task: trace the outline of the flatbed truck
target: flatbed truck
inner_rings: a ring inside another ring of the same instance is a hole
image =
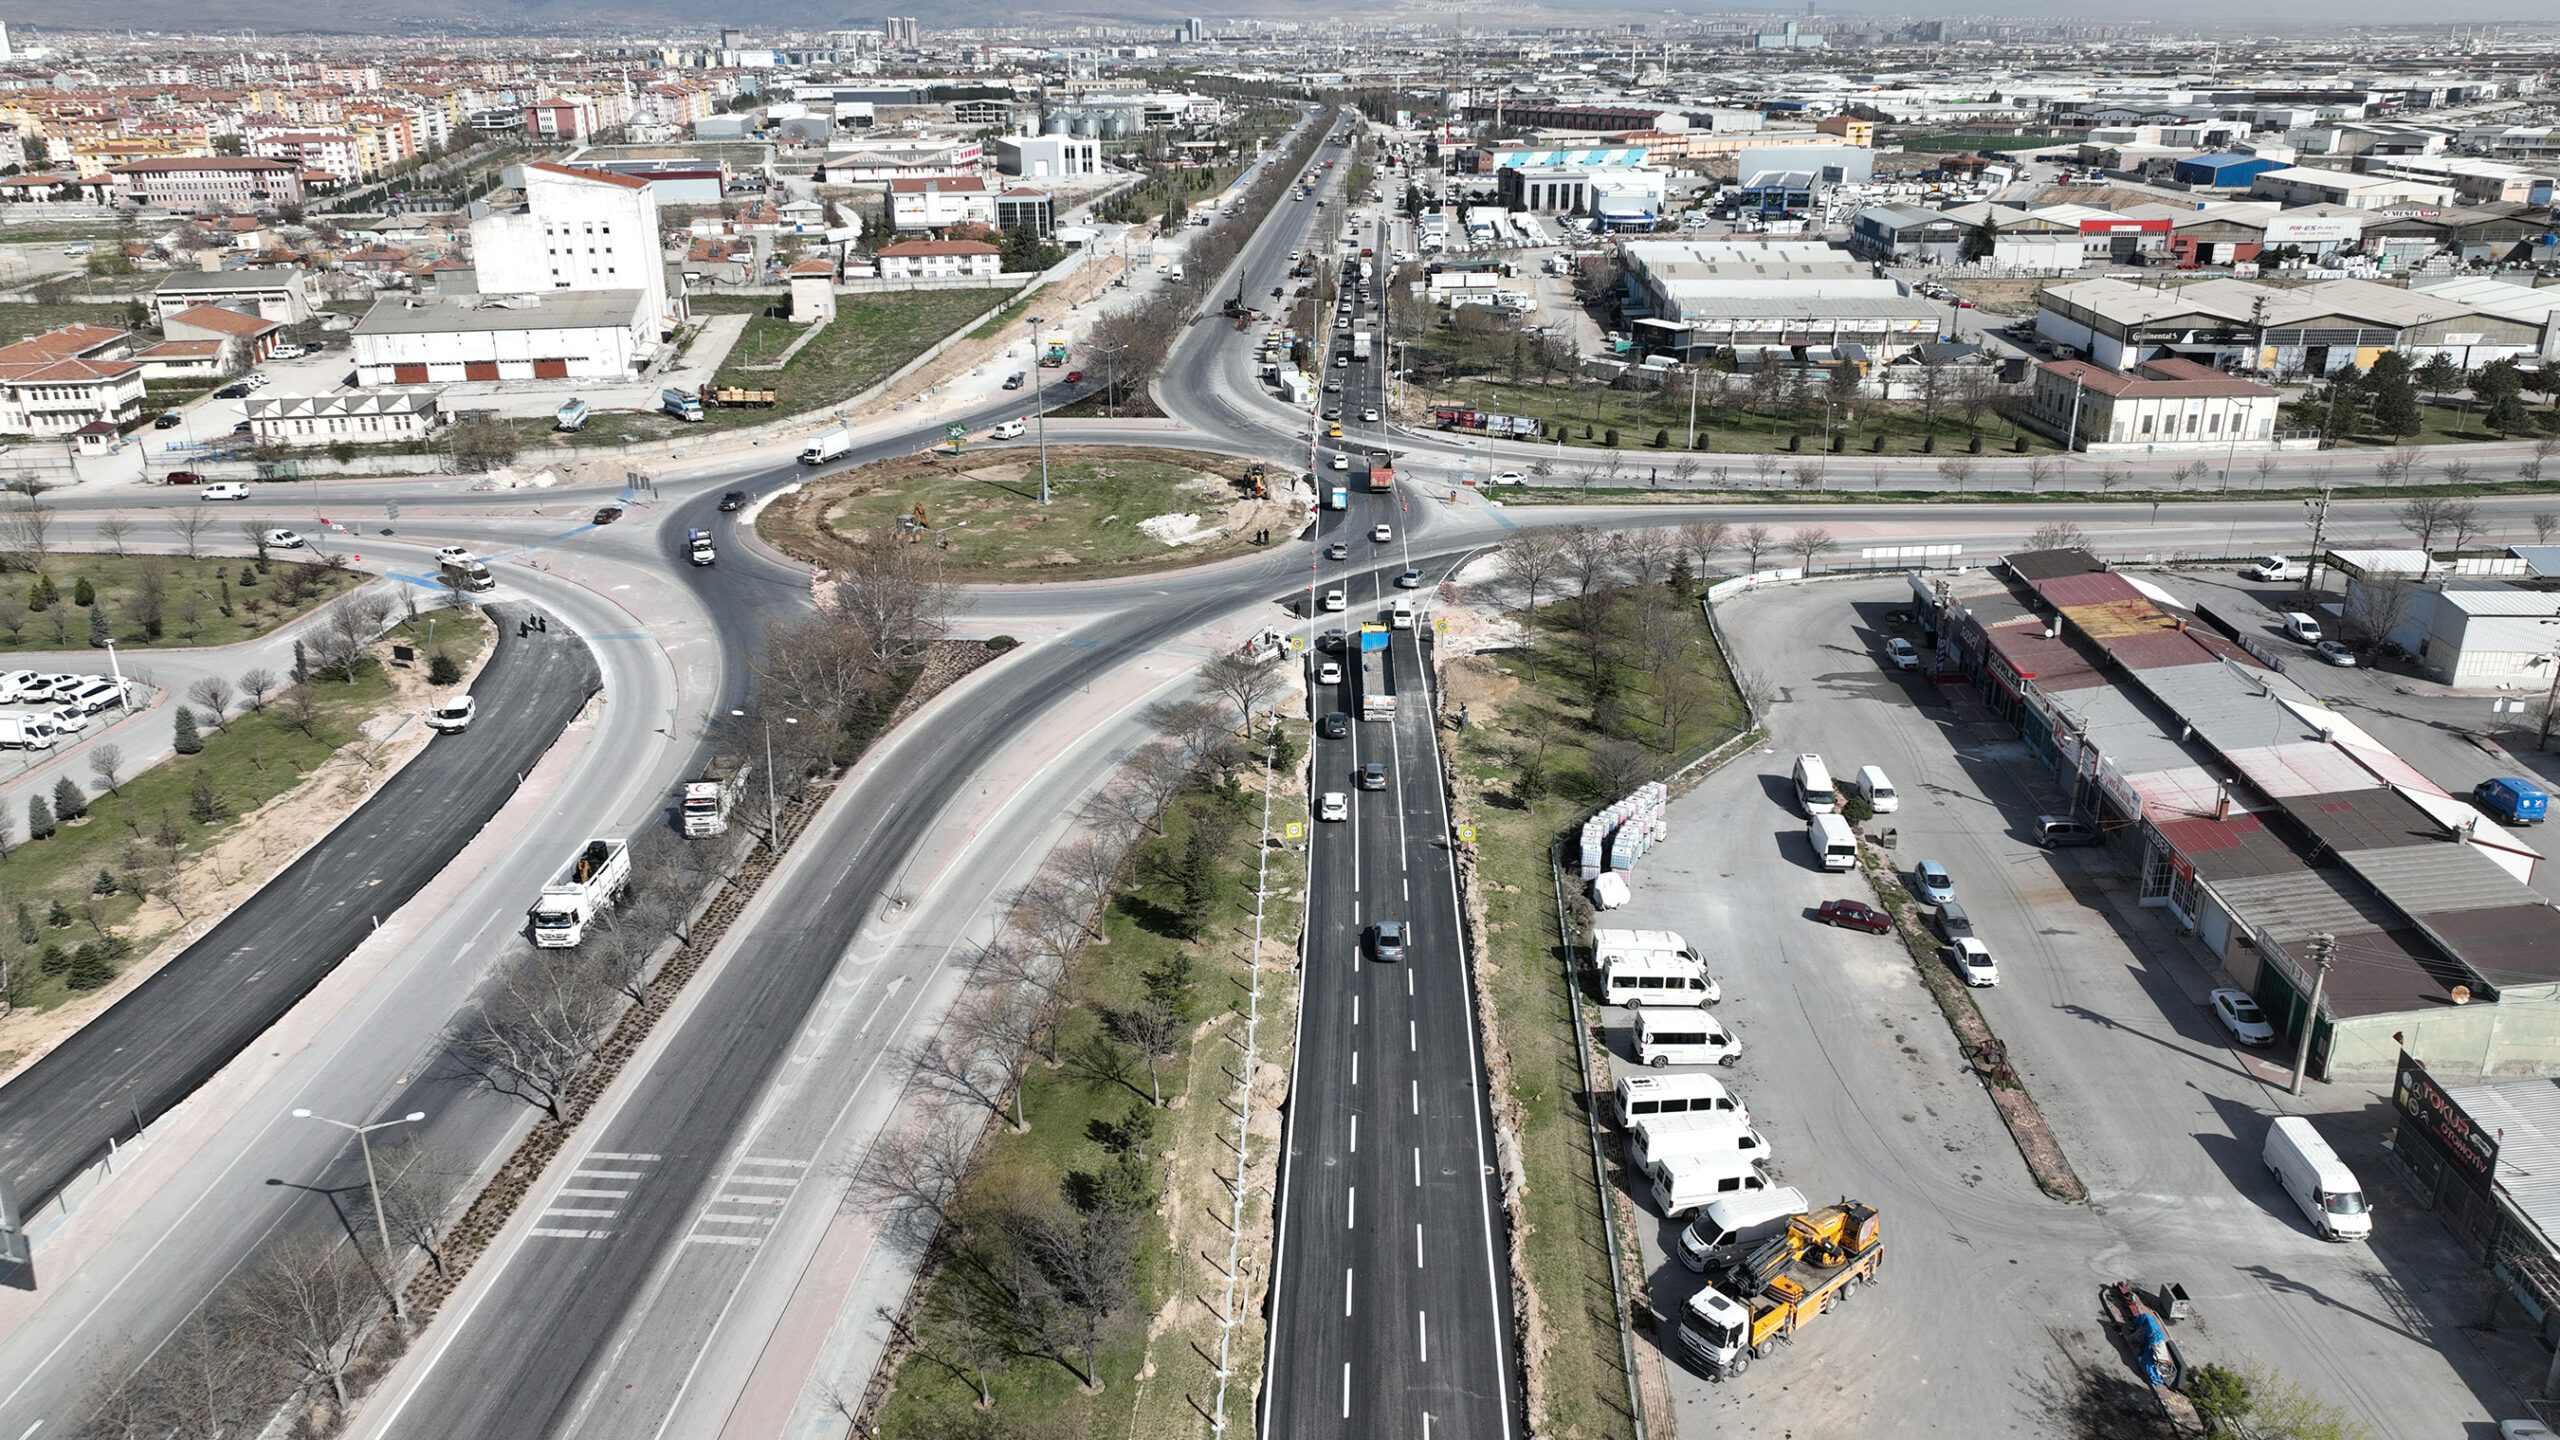
[[[1771,1238],[1731,1275],[1696,1292],[1684,1307],[1678,1332],[1683,1350],[1715,1380],[1737,1377],[1837,1304],[1846,1303],[1861,1285],[1876,1280],[1883,1256],[1880,1215],[1875,1208],[1846,1200],[1792,1219],[1785,1231]]]
[[[628,841],[611,838],[590,838],[545,888],[529,912],[532,941],[539,948],[571,948],[582,942],[585,925],[615,902],[631,874]]]

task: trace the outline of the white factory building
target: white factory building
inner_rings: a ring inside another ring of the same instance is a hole
[[[353,335],[358,383],[363,386],[440,384],[473,381],[571,379],[628,380],[656,353],[658,329],[646,291],[623,289],[504,295],[441,294],[389,297],[375,303]]]
[[[478,290],[486,297],[570,290],[638,290],[648,299],[648,313],[662,326],[680,319],[671,306],[661,248],[658,199],[647,181],[634,177],[549,163],[522,165],[523,205],[475,219],[470,230]]]
[[[1873,267],[1819,241],[1647,240],[1622,242],[1628,312],[1641,350],[1691,361],[1728,358],[1743,366],[1840,363],[1885,364],[1942,337],[1950,313],[1939,304],[1907,293],[1901,282],[1874,276]]]

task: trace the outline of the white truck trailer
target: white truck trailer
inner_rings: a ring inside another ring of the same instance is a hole
[[[574,857],[544,889],[530,911],[531,938],[540,948],[570,948],[582,942],[585,924],[613,904],[630,878],[629,844],[623,839],[593,838],[584,843]]]

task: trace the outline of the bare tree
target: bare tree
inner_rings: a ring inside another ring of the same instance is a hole
[[[1261,660],[1247,657],[1238,650],[1228,649],[1214,656],[1202,666],[1199,676],[1201,686],[1236,707],[1239,714],[1238,730],[1250,730],[1253,710],[1271,695],[1275,687],[1274,667]]]
[[[829,577],[832,583],[831,610],[868,642],[873,661],[888,667],[912,663],[930,643],[943,637],[956,592],[944,574],[939,551],[930,546],[909,544],[898,537],[893,527],[882,525],[852,546],[850,555]]]
[[[2131,481],[2133,473],[2129,465],[2111,464],[2100,467],[2097,478],[2102,493],[2111,493],[2116,488]]]
[[[2457,558],[2469,546],[2470,542],[2487,531],[2488,525],[2476,504],[2467,500],[2455,500],[2446,504],[2443,513],[2443,525],[2449,548]]]
[[[1514,532],[1497,547],[1499,573],[1506,584],[1525,593],[1525,608],[1534,611],[1538,606],[1540,594],[1561,577],[1565,558],[1562,545],[1552,532],[1541,529],[1522,529]]]
[[[1749,571],[1758,573],[1763,555],[1775,547],[1776,541],[1771,527],[1763,524],[1752,524],[1734,533],[1735,544],[1745,553]]]
[[[238,523],[237,531],[243,544],[252,550],[257,564],[262,568],[271,560],[271,543],[268,537],[275,527],[267,519],[244,519]]]
[[[288,1392],[287,1382],[258,1337],[248,1334],[227,1295],[218,1295],[186,1318],[147,1358],[126,1355],[108,1363],[81,1409],[86,1417],[76,1435],[87,1440],[233,1440],[256,1434]]]
[[[2417,547],[2428,557],[2422,570],[2431,569],[2436,540],[2451,527],[2450,511],[2455,502],[2441,497],[2419,496],[2406,501],[2396,512],[2397,521],[2414,539]]]
[[[1678,753],[1683,731],[1707,710],[1711,697],[1694,668],[1685,662],[1665,666],[1655,670],[1651,692],[1661,717],[1663,741],[1662,748],[1666,753]]]
[[[305,1395],[329,1394],[342,1412],[348,1403],[347,1378],[367,1333],[385,1311],[384,1289],[363,1258],[348,1244],[294,1239],[271,1245],[229,1294],[229,1306],[249,1339],[280,1365],[294,1390]]]
[[[2342,614],[2349,628],[2368,643],[2378,645],[2387,641],[2406,619],[2422,587],[2405,574],[2379,573],[2360,578],[2351,586]]]
[[[1801,489],[1814,489],[1818,491],[1824,489],[1829,467],[1829,461],[1817,457],[1797,462],[1794,468],[1797,485]]]
[[[1663,528],[1648,526],[1616,533],[1614,550],[1620,565],[1631,581],[1638,587],[1651,587],[1668,578],[1674,561],[1682,548],[1676,536]]]
[[[355,682],[369,646],[380,634],[394,612],[393,602],[385,595],[367,590],[342,596],[324,610],[308,641],[313,670],[335,670],[345,684]]]
[[[1164,1105],[1159,1070],[1160,1062],[1177,1052],[1189,1026],[1180,1008],[1163,995],[1150,995],[1131,1008],[1110,1010],[1104,1017],[1108,1033],[1140,1055],[1148,1073],[1150,1102],[1159,1109]]]
[[[1162,836],[1164,813],[1189,778],[1189,765],[1178,746],[1161,740],[1148,743],[1127,754],[1110,784],[1096,798],[1095,807],[1118,822],[1133,827],[1145,827]]]
[[[2030,552],[2073,549],[2086,550],[2091,546],[2090,536],[2079,526],[2071,521],[2050,521],[2037,525],[2027,536],[2025,548]]]
[[[1960,494],[1965,493],[1978,468],[1977,463],[1968,457],[1958,456],[1941,461],[1935,468],[1941,481],[1951,486]]]
[[[462,1078],[477,1087],[527,1103],[558,1122],[566,1122],[561,1106],[567,1091],[597,1050],[621,1008],[618,995],[594,967],[575,956],[539,951],[516,956],[494,979],[492,993],[472,1007],[448,1036],[447,1052]]]
[[[198,679],[189,689],[189,700],[204,708],[210,721],[218,726],[226,721],[232,694],[231,683],[215,675]]]
[[[2399,448],[2388,452],[2375,463],[2376,476],[2386,484],[2399,484],[2415,470],[2420,458],[2415,451],[2405,448]]]
[[[1565,574],[1575,582],[1577,599],[1588,600],[1595,591],[1605,588],[1614,580],[1616,571],[1614,550],[1608,532],[1577,524],[1564,536]]]
[[[883,1218],[883,1232],[909,1253],[921,1253],[950,1222],[971,1169],[973,1150],[967,1130],[940,1107],[932,1107],[877,1136],[845,1176],[848,1202]]]
[[[1102,943],[1104,913],[1115,888],[1126,851],[1125,845],[1105,836],[1087,832],[1064,842],[1053,852],[1042,873],[1053,878],[1076,912],[1086,920],[1088,941]]]
[[[121,795],[119,781],[123,758],[119,747],[112,744],[103,744],[92,749],[89,755],[89,768],[111,792]]]
[[[2560,532],[2560,513],[2549,511],[2536,511],[2529,518],[2538,544],[2549,544],[2554,534]]]
[[[254,667],[242,673],[238,683],[248,709],[255,711],[265,710],[268,695],[275,690],[279,678],[272,671],[262,667]]]
[[[1036,1002],[1026,1017],[1032,1047],[1051,1068],[1058,1066],[1059,1019],[1072,1000],[1069,966],[1059,962],[1054,952],[1032,937],[1006,935],[989,945],[980,955],[977,968],[993,985],[1023,994]]]
[[[135,530],[134,522],[120,514],[112,513],[97,520],[95,527],[98,537],[109,544],[114,555],[121,559],[126,556],[126,542]]]
[[[1689,521],[1681,523],[1676,532],[1680,543],[1693,560],[1700,576],[1710,573],[1716,555],[1729,546],[1732,535],[1732,528],[1722,521]]]
[[[2053,457],[2038,455],[2028,461],[2023,472],[2031,495],[2037,492],[2042,484],[2054,478],[2059,471],[2059,464]]]
[[[1594,746],[1590,753],[1588,768],[1593,787],[1600,795],[1614,799],[1627,794],[1654,774],[1656,761],[1644,746],[1630,741],[1607,739]]]
[[[1024,1108],[1023,1085],[1043,1038],[1043,996],[1000,986],[988,986],[955,1007],[944,1028],[956,1027],[984,1054],[987,1065],[997,1077],[999,1093],[1009,1102],[1011,1127],[1017,1134],[1030,1129]]]
[[[0,551],[4,551],[12,564],[30,570],[38,569],[50,552],[50,534],[54,511],[29,495],[21,503],[0,509]]]
[[[948,1098],[973,1104],[1000,1118],[1005,1115],[1007,1093],[1004,1075],[971,1027],[954,1023],[961,1018],[956,1013],[938,1032],[913,1048],[908,1059],[918,1082]]]
[[[1095,1362],[1103,1329],[1112,1315],[1136,1300],[1137,1217],[1110,1207],[1084,1213],[1054,1204],[1018,1214],[1010,1226],[1044,1282],[1027,1309],[1048,1354],[1076,1372],[1088,1391],[1099,1393],[1103,1384]],[[1080,1368],[1068,1358],[1072,1352],[1082,1355]]]
[[[166,512],[170,526],[177,536],[182,551],[189,561],[201,559],[204,537],[216,522],[215,515],[201,509],[181,508]]]
[[[1799,527],[1786,542],[1786,549],[1797,557],[1800,566],[1810,573],[1818,558],[1837,549],[1837,541],[1825,527]]]
[[[422,1139],[405,1139],[374,1151],[375,1181],[364,1202],[369,1209],[378,1194],[382,1217],[396,1243],[409,1245],[426,1255],[439,1276],[447,1273],[446,1229],[473,1175],[473,1167],[462,1156]]]

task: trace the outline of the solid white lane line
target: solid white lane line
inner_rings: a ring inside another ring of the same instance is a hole
[[[1343,1400],[1342,1417],[1346,1419],[1350,1416],[1351,1394],[1351,1367],[1349,1362],[1345,1362],[1343,1380]]]
[[[1425,1364],[1428,1360],[1428,1334],[1427,1311],[1418,1311],[1420,1346],[1420,1361]]]
[[[1358,1082],[1359,1062],[1359,1054],[1356,1050],[1351,1053],[1351,1085],[1356,1086]]]
[[[1409,1082],[1411,1089],[1411,1098],[1412,1114],[1419,1115],[1418,1079]]]
[[[1403,899],[1410,903],[1410,884],[1409,877],[1405,877],[1401,881],[1403,888]]]
[[[1356,1153],[1357,1145],[1357,1135],[1359,1119],[1358,1113],[1353,1113],[1350,1118],[1350,1132],[1349,1151]]]
[[[1344,1313],[1345,1317],[1351,1316],[1353,1312],[1354,1270],[1350,1267],[1346,1267],[1345,1278],[1345,1304]]]
[[[1408,997],[1415,994],[1414,973],[1412,969],[1408,968],[1406,972],[1408,987]]]
[[[1347,1188],[1346,1230],[1356,1229],[1356,1186]]]
[[[642,1153],[590,1151],[585,1158],[592,1160],[655,1162],[662,1158],[659,1154]]]
[[[1409,1052],[1418,1051],[1418,1022],[1409,1020]]]
[[[1413,1148],[1414,1174],[1414,1183],[1418,1189],[1422,1183],[1419,1146]]]
[[[1354,1003],[1353,1025],[1357,1026],[1360,1022],[1361,1002],[1359,995],[1355,995],[1353,999]]]

